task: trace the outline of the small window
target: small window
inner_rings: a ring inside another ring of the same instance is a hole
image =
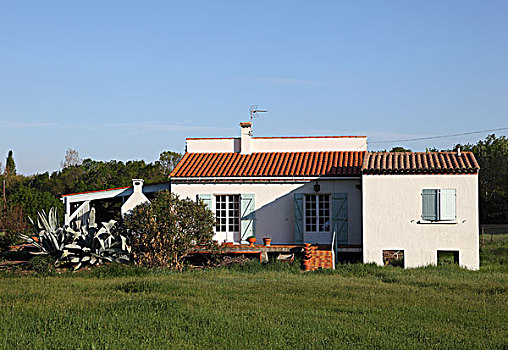
[[[456,220],[456,189],[422,189],[422,219],[429,221],[451,221]]]
[[[437,264],[441,266],[444,265],[448,265],[459,264],[459,251],[450,251],[438,250],[437,253]]]
[[[305,196],[305,231],[308,232],[320,233],[323,232],[330,232],[331,227],[330,220],[331,222],[330,205],[330,194],[309,194]]]
[[[383,250],[383,262],[384,266],[391,266],[400,267],[404,268],[404,250]]]

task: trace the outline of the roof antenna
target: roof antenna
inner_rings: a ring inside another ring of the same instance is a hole
[[[259,117],[257,114],[258,113],[266,113],[269,111],[265,110],[261,110],[257,108],[260,106],[256,105],[251,105],[250,108],[250,117],[252,127],[253,125],[253,119]],[[253,128],[252,129],[253,131]]]

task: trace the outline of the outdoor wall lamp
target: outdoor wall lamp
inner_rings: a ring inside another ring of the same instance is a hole
[[[316,179],[316,183],[314,185],[314,191],[318,193],[319,191],[320,193],[320,186],[317,180]]]

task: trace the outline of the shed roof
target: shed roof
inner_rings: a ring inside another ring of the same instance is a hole
[[[362,174],[460,174],[477,173],[480,167],[472,152],[433,152],[369,152],[365,157],[362,169]]]

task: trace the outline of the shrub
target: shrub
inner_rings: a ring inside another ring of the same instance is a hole
[[[151,267],[167,267],[179,270],[183,269],[183,262],[198,245],[205,249],[213,249],[212,241],[214,221],[213,213],[201,202],[197,203],[189,199],[182,199],[168,191],[158,193],[152,202],[139,205],[130,212],[124,219],[124,223],[129,233],[132,244],[132,255],[136,264]]]
[[[56,261],[57,260],[53,257],[49,255],[42,255],[38,256],[35,256],[31,258],[28,264],[28,269],[36,272],[42,274],[48,274],[54,272],[54,265]]]
[[[25,232],[27,228],[25,216],[24,212],[22,207],[14,204],[9,204],[4,208],[0,210],[0,252],[8,250],[10,246],[16,243],[18,235],[18,233]]]

